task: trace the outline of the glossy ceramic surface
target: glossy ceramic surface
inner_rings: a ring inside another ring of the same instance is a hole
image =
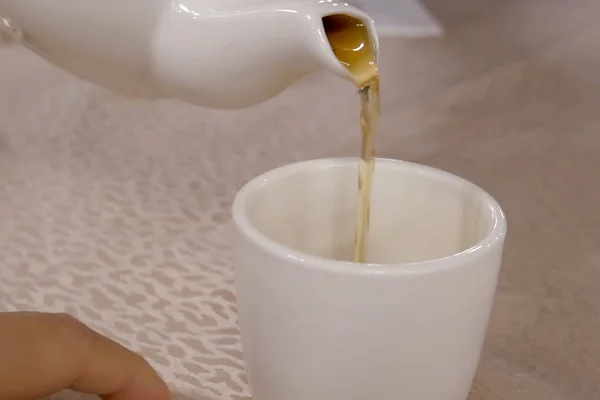
[[[356,197],[357,163],[355,159],[331,159],[304,162],[279,168],[254,179],[239,192],[233,207],[233,217],[239,234],[234,265],[242,340],[253,398],[264,400],[292,400],[325,399],[333,400],[390,399],[465,400],[475,374],[494,298],[506,231],[505,216],[496,201],[478,187],[454,175],[427,167],[393,160],[378,160],[373,184],[369,266],[343,261],[352,258],[354,212]]]
[[[10,19],[23,34],[23,44],[52,63],[82,78],[114,91],[136,96],[155,97],[177,97],[191,103],[213,108],[241,108],[262,102],[276,95],[304,76],[318,69],[326,68],[347,79],[347,72],[336,59],[329,46],[323,30],[322,17],[333,14],[347,14],[365,21],[377,42],[373,21],[363,12],[346,4],[322,0],[226,0],[102,0],[0,0],[0,16]]]

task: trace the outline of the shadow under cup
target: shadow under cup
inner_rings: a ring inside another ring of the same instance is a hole
[[[237,229],[234,271],[242,344],[253,400],[397,400],[466,400],[476,371],[493,303],[502,256],[506,225],[502,210],[493,198],[476,186],[454,175],[432,168],[404,162],[380,159],[376,161],[371,204],[371,225],[367,257],[370,264],[349,263],[353,254],[358,168],[357,159],[323,159],[284,166],[257,177],[240,190],[233,205],[233,218]]]
[[[503,217],[500,208],[488,194],[473,184],[449,173],[415,164],[379,158],[376,163],[371,197],[371,211],[366,262],[374,264],[398,264],[415,263],[444,258],[474,249],[491,235]],[[245,203],[248,221],[256,230],[270,240],[295,252],[334,260],[351,262],[353,257],[357,195],[358,165],[356,159],[339,160],[316,160],[285,167],[267,174],[259,189],[248,196]]]

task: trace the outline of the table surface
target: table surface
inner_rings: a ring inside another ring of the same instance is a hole
[[[172,386],[176,399],[239,399],[248,395],[238,331],[232,274],[229,207],[238,188],[258,173],[282,164],[310,158],[357,154],[358,144],[356,99],[350,86],[327,75],[313,75],[272,101],[252,109],[234,112],[198,109],[172,101],[155,103],[126,99],[81,82],[49,66],[23,50],[0,45],[0,308],[7,310],[69,311],[97,330],[142,353]],[[559,11],[547,7],[539,30],[506,29],[538,15],[526,7],[514,12],[495,13],[495,23],[465,22],[446,39],[421,42],[382,43],[383,114],[377,147],[380,155],[425,163],[460,174],[489,190],[502,204],[510,220],[506,254],[491,324],[471,400],[527,399],[590,400],[599,398],[600,354],[600,250],[600,141],[598,51],[600,32],[588,10],[579,6]],[[72,399],[77,395],[61,394],[59,398]],[[548,36],[559,28],[562,36]]]

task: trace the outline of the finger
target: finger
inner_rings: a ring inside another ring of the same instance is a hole
[[[0,313],[0,399],[28,400],[47,396],[68,388],[82,392],[96,394],[110,400],[170,400],[168,388],[146,361],[142,357],[94,331],[75,319],[64,314],[24,313]]]

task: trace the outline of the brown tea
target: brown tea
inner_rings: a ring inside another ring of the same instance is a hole
[[[371,191],[374,168],[375,155],[374,148],[374,136],[380,113],[379,84],[379,74],[376,56],[376,48],[365,25],[357,19],[344,15],[333,15],[323,18],[324,28],[333,51],[338,59],[351,73],[358,90],[360,101],[360,124],[362,135],[362,142],[359,165],[358,182],[358,196],[355,229],[354,262],[364,263],[366,259],[369,225]]]

